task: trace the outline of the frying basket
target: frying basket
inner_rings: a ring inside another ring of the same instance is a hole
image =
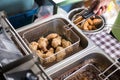
[[[31,42],[36,41],[41,37],[43,37],[41,36],[45,37],[51,33],[56,33],[63,37],[64,39],[68,40],[73,44],[67,47],[63,49],[65,50],[63,50],[58,52],[53,55],[50,55],[52,56],[45,58],[41,58],[40,56],[41,63],[41,65],[42,63],[44,67],[49,66],[53,64],[58,62],[58,60],[56,60],[50,63],[51,64],[46,64],[46,62],[52,58],[54,56],[56,56],[60,54],[65,51],[67,55],[68,54],[70,54],[65,56],[60,60],[62,60],[67,57],[77,52],[78,50],[80,39],[75,32],[70,29],[68,29],[68,26],[66,29],[67,24],[62,20],[58,18],[57,19],[53,19],[40,25],[36,26],[35,27],[28,30],[29,31],[24,32],[22,38],[23,36],[24,41],[29,45]],[[71,49],[72,47],[72,51],[68,51]]]
[[[64,79],[65,80],[75,80],[90,79],[91,80],[95,79],[100,80],[111,80],[109,78],[116,72],[119,70],[120,70],[120,66],[119,68],[120,65],[119,61],[120,63],[120,59],[117,59],[113,64],[108,67],[103,71],[99,70],[95,65],[91,64],[87,64],[76,71]]]

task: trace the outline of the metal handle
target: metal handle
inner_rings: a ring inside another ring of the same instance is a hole
[[[33,60],[33,55],[31,54],[29,55],[28,55],[15,61],[10,63],[10,64],[5,65],[1,67],[1,72],[4,73],[10,70],[15,68],[24,63],[31,60],[32,58]]]
[[[99,77],[103,79],[104,80],[109,80],[107,79],[117,71],[120,70],[120,58],[119,58],[117,59],[116,60],[116,61],[106,69],[101,73],[100,72]],[[115,66],[116,67],[109,75],[105,76],[103,76],[105,73],[111,69],[113,69],[111,68]]]
[[[11,30],[12,30],[15,37],[19,39],[19,41],[24,45],[22,45],[25,49],[26,47],[27,53],[27,55],[30,55],[28,54],[33,52],[28,48],[28,47],[25,42],[24,42],[20,36],[15,30],[14,28],[5,16],[1,16],[6,22],[9,26]]]
[[[95,15],[93,11],[89,10],[91,11],[87,10],[82,16],[85,20],[86,19],[94,15]]]
[[[82,16],[85,20],[86,19],[90,17],[95,15],[95,13],[93,11],[98,4],[98,2],[95,2],[95,4],[87,10],[86,11]]]

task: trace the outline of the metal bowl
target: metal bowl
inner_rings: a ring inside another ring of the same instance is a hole
[[[102,20],[101,24],[100,24],[97,26],[95,27],[98,28],[94,30],[90,30],[88,31],[80,29],[86,34],[94,34],[102,31],[103,30],[104,30],[105,25],[105,21],[103,16],[95,16],[95,18],[100,19]],[[73,19],[74,20],[76,15],[79,16],[81,16],[83,14],[84,10],[88,10],[85,8],[76,8],[72,10],[68,13],[68,19],[70,19],[73,23]]]

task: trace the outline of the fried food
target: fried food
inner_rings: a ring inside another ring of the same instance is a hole
[[[94,24],[92,20],[90,18],[86,20],[88,21],[87,22],[91,25],[93,25]]]
[[[47,38],[42,37],[38,40],[38,44],[39,48],[41,48],[45,53],[47,50],[48,41]]]
[[[36,42],[31,42],[29,45],[30,48],[35,51],[35,49],[36,51],[38,47],[38,43]]]
[[[56,59],[55,55],[54,54],[54,49],[52,48],[50,48],[45,55],[46,61],[45,63],[50,63],[55,61]]]
[[[93,19],[93,20],[94,25],[98,25],[103,21],[100,19]]]
[[[44,52],[41,50],[42,51],[38,50],[36,52],[39,57],[44,58],[45,56]]]
[[[29,46],[32,48],[30,49],[34,49],[34,50],[39,57],[42,58],[44,58],[40,61],[44,64],[48,64],[51,63],[55,61],[59,61],[63,59],[67,54],[67,52],[72,53],[70,51],[74,50],[73,49],[72,47],[69,47],[66,51],[63,49],[73,44],[71,42],[67,40],[62,38],[63,37],[56,33],[52,33],[50,34],[45,37],[40,37],[38,41],[36,42],[31,42]],[[58,54],[55,54],[56,53]]]
[[[63,47],[57,46],[59,47],[57,47],[55,52],[58,52],[56,55],[56,60],[59,61],[63,59],[66,55],[66,53]],[[59,52],[59,51],[60,51],[61,52]]]
[[[56,48],[57,46],[61,45],[61,37],[59,36],[55,38],[54,38],[51,43],[52,47]]]
[[[60,36],[56,33],[53,33],[49,34],[46,38],[49,40],[56,38],[58,36]]]
[[[62,39],[62,47],[65,48],[71,45],[73,44],[71,42],[64,39]],[[73,50],[73,47],[72,46],[66,49],[66,54],[71,54]]]
[[[92,30],[93,28],[92,24],[91,26],[90,24],[88,27],[89,30]]]
[[[88,19],[85,22],[83,21],[83,22],[81,22],[83,20],[83,17],[82,16],[80,16],[73,21],[78,26],[78,28],[82,29],[82,30],[85,30],[85,31],[96,30],[98,25],[99,26],[102,23],[102,19],[99,18],[96,18],[96,17],[92,17]],[[79,22],[80,24],[78,24]],[[80,22],[81,22],[81,23]]]
[[[84,23],[82,29],[88,31],[90,29],[88,28],[89,24],[88,21],[84,21],[86,22]]]
[[[80,16],[76,18],[73,22],[76,24],[79,22],[80,22],[84,19],[82,18],[84,17]]]
[[[72,43],[71,42],[64,39],[62,39],[62,47],[65,48],[71,45]]]

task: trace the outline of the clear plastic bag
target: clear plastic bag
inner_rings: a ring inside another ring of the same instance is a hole
[[[0,28],[0,65],[2,66],[11,62],[22,57],[22,54],[14,43],[8,35],[5,30],[1,27]]]

